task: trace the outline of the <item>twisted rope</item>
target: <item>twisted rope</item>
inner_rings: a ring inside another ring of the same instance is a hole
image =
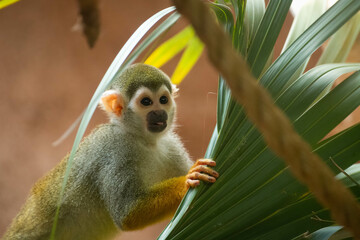
[[[239,103],[243,105],[248,116],[261,132],[268,146],[289,165],[292,172],[298,180],[306,184],[316,197],[319,202],[330,209],[334,220],[338,223],[348,228],[354,235],[358,239],[360,239],[360,207],[357,201],[350,191],[340,182],[335,179],[334,175],[326,165],[316,154],[312,153],[311,147],[297,134],[288,118],[285,115],[274,103],[271,97],[268,93],[256,80],[250,72],[246,63],[234,49],[228,36],[215,21],[214,17],[210,12],[208,6],[199,0],[173,0],[178,11],[188,19],[195,29],[197,34],[207,47],[209,59],[226,80],[234,97]]]

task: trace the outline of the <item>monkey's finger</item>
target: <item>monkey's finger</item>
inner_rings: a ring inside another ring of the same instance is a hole
[[[200,184],[200,181],[198,180],[187,179],[186,181],[186,185],[189,187],[194,188]]]
[[[195,172],[191,173],[187,175],[187,179],[196,180],[201,180],[207,182],[214,183],[216,180],[217,179],[213,177],[205,174],[202,174],[198,172]]]
[[[209,167],[202,165],[197,165],[199,166],[192,167],[189,172],[190,173],[196,172],[200,172],[200,173],[202,172],[212,176],[216,178],[220,175],[216,172],[216,171]]]
[[[216,166],[216,162],[214,160],[208,159],[198,159],[195,163],[194,165],[207,165],[211,167],[212,167]]]

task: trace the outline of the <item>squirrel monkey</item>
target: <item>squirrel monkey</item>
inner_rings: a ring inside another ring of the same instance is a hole
[[[175,88],[165,74],[156,68],[145,64],[134,64],[123,72],[102,96],[100,104],[109,116],[109,123],[100,125],[88,136],[83,140],[76,152],[61,206],[56,230],[55,239],[71,240],[76,239],[107,239],[115,236],[119,229],[123,231],[139,229],[172,215],[175,211],[188,188],[197,186],[201,181],[213,183],[219,174],[211,168],[217,164],[211,159],[200,159],[191,167],[192,163],[179,138],[173,130],[173,125],[176,107],[174,100]],[[53,223],[68,157],[67,155],[57,166],[35,184],[25,204],[8,229],[3,238],[7,240],[19,239],[24,240],[37,239],[49,239]]]

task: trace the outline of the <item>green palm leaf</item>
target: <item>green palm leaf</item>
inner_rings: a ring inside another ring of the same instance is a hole
[[[245,39],[243,36],[243,32],[238,29],[239,22],[237,22],[242,20],[238,18],[234,24],[233,15],[231,11],[227,6],[219,4],[211,4],[211,8],[214,12],[219,22],[223,25],[225,30],[230,34],[233,33],[233,35],[241,34],[239,38]],[[218,96],[217,122],[217,129],[221,129],[223,123],[227,113],[226,112],[227,107],[230,100],[230,91],[226,86],[223,80],[220,75],[219,80],[219,85],[218,90],[222,94]],[[237,30],[233,29],[235,24],[236,29]],[[240,14],[244,15],[244,11]]]
[[[268,70],[261,79],[262,84],[267,87],[270,92],[273,96],[277,96],[288,80],[296,71],[306,59],[310,55],[328,38],[358,11],[360,7],[360,1],[352,0],[354,1],[340,1],[327,11],[312,25],[288,48],[284,52],[274,63]]]
[[[245,43],[252,43],[260,24],[265,12],[265,4],[264,0],[256,0],[252,1],[248,1],[246,4],[245,14],[244,23],[244,27],[246,30],[247,40],[248,41],[244,43],[245,46]]]
[[[343,62],[345,61],[360,31],[360,13],[357,14],[341,28],[332,37],[329,42],[319,60],[318,64]]]
[[[267,235],[267,237],[263,236],[260,239],[274,239],[270,237],[278,236],[278,239],[290,239],[290,238],[310,230],[314,230],[332,224],[332,221],[327,222],[323,222],[313,218],[315,214],[323,219],[329,220],[329,215],[317,202],[312,196],[305,192],[295,203],[286,205],[282,208],[278,209],[271,214],[254,225],[240,232],[241,236],[247,239],[259,233]],[[322,143],[320,147],[316,148],[315,152],[324,159],[332,158],[344,169],[360,159],[360,141],[358,137],[360,133],[360,125],[355,126],[346,130],[331,138],[324,143]],[[328,160],[329,166],[336,172],[340,171]],[[283,191],[287,191],[289,190],[284,188]],[[294,178],[291,182],[295,182]],[[287,228],[287,232],[283,230]]]
[[[204,183],[198,188],[189,191],[171,222],[158,239],[291,239],[309,230],[314,231],[332,223],[310,220],[315,215],[328,220],[329,215],[308,192],[307,188],[295,180],[283,162],[268,149],[261,135],[247,118],[241,107],[233,101],[226,86],[220,77],[218,100],[218,122],[209,145],[205,157],[214,158],[218,163],[216,169],[220,174],[220,178],[210,187]],[[324,95],[324,90],[343,74],[359,70],[359,64],[339,64],[321,65],[299,77],[290,85],[289,80],[308,57],[360,9],[360,1],[342,0],[333,6],[291,44],[260,78],[260,82],[269,90],[278,106],[283,109],[293,122],[298,132],[315,148],[317,153],[324,159],[332,158],[343,167],[347,167],[360,159],[359,142],[356,138],[359,130],[358,126],[348,129],[328,140],[320,142],[322,138],[360,104],[358,99],[360,82],[360,73],[356,72],[329,93]],[[245,54],[254,75],[260,76],[270,55],[279,31],[290,5],[289,1],[271,0],[248,50]],[[235,13],[244,13],[239,6],[238,1],[235,6]],[[331,161],[327,160],[328,164],[336,171]],[[246,33],[240,29],[240,35]]]
[[[341,227],[339,226],[330,226],[332,227],[327,227],[319,230],[309,235],[306,239],[314,240],[329,240],[327,239],[337,240],[341,239],[350,238],[351,240],[351,235]],[[304,239],[306,238],[298,238],[300,239]]]
[[[230,8],[225,5],[217,3],[210,3],[211,8],[214,12],[219,22],[223,24],[226,31],[230,33],[232,33],[234,28],[234,24],[233,15]]]
[[[256,32],[254,39],[251,44],[248,52],[247,59],[248,63],[251,68],[252,72],[255,77],[259,77],[273,49],[276,40],[279,34],[289,9],[292,2],[292,0],[271,0],[267,8],[259,26]]]
[[[299,37],[319,16],[325,12],[326,8],[327,1],[325,0],[311,1],[313,0],[307,0],[301,8],[295,17],[285,43],[283,47],[283,51]],[[291,78],[288,83],[289,84],[299,77],[304,71],[309,61],[310,57],[308,57]]]

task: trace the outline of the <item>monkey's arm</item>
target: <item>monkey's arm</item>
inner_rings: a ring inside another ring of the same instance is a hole
[[[132,207],[127,215],[122,222],[122,230],[134,230],[139,229],[173,215],[189,187],[194,187],[198,186],[201,180],[207,182],[215,182],[217,177],[219,176],[218,173],[207,166],[215,167],[216,163],[212,160],[208,159],[199,159],[191,168],[186,176],[183,176],[169,179],[157,184],[153,185],[145,196],[139,198]]]
[[[186,184],[186,176],[182,176],[180,177],[172,178],[152,186],[146,196],[140,197],[135,203],[128,214],[124,219],[121,226],[123,230],[133,230],[142,228],[152,223],[154,223],[172,215],[175,211],[188,188]]]

